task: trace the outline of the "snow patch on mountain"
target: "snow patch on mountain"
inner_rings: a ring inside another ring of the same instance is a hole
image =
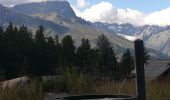
[[[122,37],[131,41],[135,41],[137,38],[138,37],[132,36],[131,36],[120,34],[116,34]]]

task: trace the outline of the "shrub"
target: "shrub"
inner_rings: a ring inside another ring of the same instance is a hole
[[[91,86],[92,87],[91,83],[89,79],[86,75],[78,73],[76,70],[77,69],[73,69],[67,68],[69,69],[65,69],[60,71],[60,76],[63,78],[59,78],[54,80],[49,80],[43,83],[43,90],[46,92],[65,92],[73,94],[78,94],[87,92],[90,93],[88,92],[92,90]]]
[[[72,93],[74,93],[79,94],[84,93],[88,91],[88,94],[91,90],[92,92],[92,85],[90,79],[90,78],[85,75],[81,73],[79,73],[75,70],[77,69],[72,68],[74,69],[66,69],[66,70],[62,72],[62,74],[65,79],[66,84],[66,88],[67,92]]]
[[[43,86],[43,91],[46,92],[65,92],[66,90],[66,82],[63,80],[49,80],[44,82],[43,81],[43,85],[42,88]]]

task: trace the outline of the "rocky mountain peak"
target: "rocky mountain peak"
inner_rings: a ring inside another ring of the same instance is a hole
[[[40,2],[32,3],[17,5],[12,8],[13,9],[18,12],[26,14],[35,14],[40,13],[44,14],[45,12],[45,14],[50,13],[52,12],[57,13],[63,18],[76,18],[76,14],[75,13],[71,7],[69,3],[69,2],[61,0],[57,1],[56,1]]]

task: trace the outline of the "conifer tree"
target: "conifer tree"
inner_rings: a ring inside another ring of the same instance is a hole
[[[6,29],[5,32],[4,36],[5,48],[4,47],[5,51],[4,49],[5,52],[4,53],[6,57],[4,59],[4,64],[6,67],[6,77],[7,79],[16,77],[18,73],[18,69],[19,65],[18,67],[19,57],[21,55],[17,54],[19,53],[18,50],[18,39],[17,41],[18,37],[17,39],[18,34],[18,30],[16,26],[15,28],[12,23],[9,23],[9,24]]]
[[[8,26],[9,27],[7,27],[5,32],[8,33],[13,33],[14,32],[14,28],[12,23],[10,22]]]
[[[97,49],[99,52],[99,65],[100,67],[98,69],[100,74],[101,72],[102,76],[103,77],[107,77],[115,79],[115,80],[119,78],[118,76],[119,74],[119,65],[117,61],[117,59],[111,44],[107,37],[103,35],[100,35],[97,40],[96,45],[97,45]]]
[[[40,26],[38,30],[36,31],[35,38],[35,59],[34,57],[35,62],[34,67],[35,65],[34,70],[36,72],[33,72],[37,75],[46,75],[48,72],[48,66],[46,66],[47,64],[47,59],[46,61],[47,56],[46,53],[47,55],[46,49],[47,51],[46,46],[46,39],[44,35],[45,32],[44,27]]]
[[[2,27],[0,27],[0,50],[4,49],[2,48],[3,42],[3,37],[4,33]],[[1,51],[0,53],[2,53]]]
[[[40,26],[38,30],[36,32],[35,38],[35,42],[37,45],[38,46],[45,46],[45,42],[46,43],[44,34],[45,32],[44,27]]]
[[[56,60],[58,59],[57,56],[56,48],[54,40],[51,36],[47,38],[47,49],[46,47],[47,51],[47,56],[46,60],[48,61],[47,65],[49,70],[49,73],[53,74],[55,71],[55,69],[57,66],[58,61]]]
[[[30,75],[32,72],[33,65],[34,53],[34,49],[33,51],[34,47],[33,48],[34,44],[32,34],[34,34],[30,31],[28,29],[25,25],[23,25],[19,27],[18,34],[18,38],[19,50],[21,58],[20,63],[20,70],[19,74],[22,75]]]
[[[90,44],[88,39],[84,39],[84,37],[81,42],[81,44],[77,50],[76,55],[77,66],[78,66],[80,71],[82,72],[86,72],[86,74],[89,70],[90,64],[91,61],[90,60],[90,55],[91,51]]]
[[[59,67],[60,66],[61,68],[62,64],[62,56],[61,58],[62,54],[61,49],[61,44],[60,44],[58,35],[56,35],[54,39],[55,49],[55,56],[56,66]]]
[[[3,65],[4,53],[4,52],[3,48],[4,50],[3,43],[4,45],[3,40],[3,30],[1,26],[0,29],[0,81],[4,80],[5,78],[5,73],[4,69],[5,69]]]
[[[0,25],[0,33],[2,34],[4,32],[2,27]]]
[[[123,55],[121,59],[120,66],[121,78],[123,79],[129,76],[131,72],[135,67],[134,63],[134,59],[129,50],[128,48],[125,53]]]
[[[66,67],[71,66],[73,66],[75,63],[75,49],[74,42],[71,36],[68,35],[64,37],[61,42],[62,52],[62,65]]]

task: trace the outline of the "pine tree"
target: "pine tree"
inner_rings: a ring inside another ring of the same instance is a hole
[[[71,66],[73,66],[75,63],[75,49],[74,42],[71,36],[68,35],[66,36],[62,39],[61,45],[62,49],[62,65],[66,67]]]
[[[111,44],[107,37],[103,35],[102,35],[98,37],[96,44],[97,45],[97,49],[99,52],[99,65],[100,67],[98,69],[100,74],[101,72],[102,76],[103,77],[107,77],[115,79],[115,80],[119,78],[118,76],[119,72],[119,65],[117,61],[117,59]]]
[[[34,41],[35,39],[35,56],[34,60],[35,60],[34,64],[35,62],[34,67],[35,65],[34,70],[34,74],[39,75],[44,75],[48,74],[48,70],[49,70],[47,65],[48,61],[46,60],[47,56],[47,52],[45,51],[47,51],[46,44],[47,46],[45,35],[44,37],[45,30],[41,25],[37,31],[36,32],[35,37]]]
[[[61,45],[59,41],[59,38],[57,34],[54,39],[55,49],[55,56],[56,66],[59,67],[60,66],[61,68],[62,64],[62,58]]]
[[[6,29],[5,33],[13,33],[14,32],[14,28],[12,23],[10,22]]]
[[[46,58],[48,62],[47,64],[49,71],[50,74],[54,74],[55,70],[57,66],[58,61],[56,60],[58,59],[57,56],[56,48],[54,40],[51,36],[47,38],[47,49],[46,47],[47,53],[47,58]]]
[[[40,26],[38,30],[36,31],[35,38],[35,44],[36,42],[37,46],[41,46],[39,47],[43,46],[41,47],[45,46],[45,42],[46,43],[44,34],[45,32],[44,27]]]
[[[4,51],[3,48],[4,50],[3,43],[4,43],[3,40],[3,35],[4,33],[2,27],[0,27],[0,81],[4,80],[5,78],[5,71],[4,68],[5,70],[3,63],[4,55]]]
[[[33,55],[34,50],[33,49],[33,45],[32,32],[28,30],[28,29],[27,27],[23,25],[23,26],[20,27],[18,31],[18,38],[19,50],[21,58],[20,65],[21,69],[20,67],[20,72],[18,72],[22,75],[30,75],[31,71],[33,64],[32,66],[33,62],[32,59],[34,58]]]
[[[0,27],[0,50],[4,48],[2,48],[3,44],[3,37],[4,33],[2,27]],[[1,51],[0,53],[2,53]]]
[[[81,44],[77,50],[76,55],[77,66],[79,67],[79,71],[87,73],[89,71],[90,63],[90,54],[91,50],[89,41],[90,40],[86,39],[83,38],[81,42]]]
[[[18,37],[18,31],[17,27],[14,27],[12,23],[9,23],[9,24],[5,31],[4,38],[5,45],[4,46],[5,51],[4,53],[6,57],[4,59],[4,64],[6,67],[6,75],[7,79],[16,77],[18,73],[18,68],[19,66],[18,65],[20,53],[19,55],[18,52],[19,54],[18,50],[19,46],[18,48],[18,40],[17,35]]]
[[[100,62],[100,58],[99,51],[96,49],[92,49],[91,48],[90,52],[89,56],[90,55],[88,59],[90,63],[89,64],[88,69],[87,67],[87,72],[91,75],[97,76],[99,71],[97,69],[99,68]]]
[[[56,46],[61,44],[59,42],[59,37],[60,36],[56,35],[55,34],[54,43]]]
[[[134,59],[131,54],[129,50],[130,49],[126,50],[126,51],[123,55],[121,59],[120,65],[121,77],[123,79],[129,76],[131,72],[135,67],[133,66],[135,66],[134,63]]]
[[[3,33],[3,29],[0,25],[0,33]]]

